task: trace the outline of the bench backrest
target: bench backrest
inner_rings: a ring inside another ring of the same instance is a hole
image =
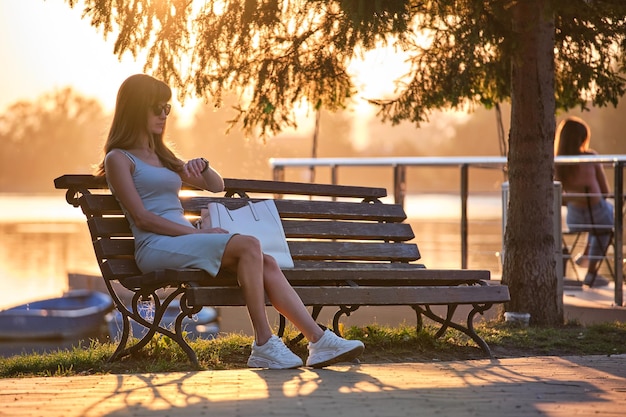
[[[180,197],[186,214],[191,218],[197,217],[210,201],[219,201],[232,208],[244,205],[247,198],[258,199],[287,195],[291,198],[276,199],[276,204],[281,217],[292,256],[297,267],[301,267],[318,262],[410,263],[421,258],[416,244],[408,243],[414,236],[411,226],[404,222],[406,215],[403,208],[396,204],[384,204],[379,199],[387,195],[385,188],[343,186],[270,181],[226,179],[225,197],[202,196]],[[54,180],[57,189],[67,189],[67,201],[81,208],[86,217],[97,258],[104,278],[110,280],[120,280],[142,274],[134,262],[134,241],[128,224],[115,197],[111,195],[103,178],[86,175],[65,175]]]

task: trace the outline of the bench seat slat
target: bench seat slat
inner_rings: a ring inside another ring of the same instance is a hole
[[[453,282],[460,284],[469,284],[481,282],[485,285],[490,279],[490,271],[482,270],[429,269],[420,264],[384,263],[370,263],[366,264],[349,262],[322,262],[316,269],[308,266],[306,261],[296,261],[294,268],[282,270],[287,278],[292,282],[318,281],[354,281],[358,283],[363,280],[370,280],[374,277],[381,282],[404,280],[410,281],[414,285],[425,285],[434,283]],[[172,281],[189,282],[208,280],[215,284],[219,282],[200,269],[178,269],[165,271]],[[231,285],[237,285],[236,281],[232,280]],[[216,279],[221,280],[222,276]]]
[[[481,282],[490,281],[490,270],[484,270],[429,269],[420,264],[384,263],[325,262],[317,262],[319,267],[313,268],[306,261],[296,261],[294,268],[283,270],[288,279],[301,280],[306,280],[306,275],[310,274],[315,271],[320,271],[322,276],[329,276],[328,280],[336,280],[341,277],[345,280],[358,280],[360,276],[369,279],[373,276],[377,276],[381,281],[388,280],[395,280],[403,277],[414,281],[429,282],[454,281],[465,283]],[[171,278],[177,277],[183,282],[200,281],[204,279],[213,279],[202,270],[191,268],[187,269],[178,269],[166,270]]]
[[[306,261],[298,261],[293,269],[284,270],[285,275],[290,282],[295,285],[345,285],[346,281],[351,281],[360,285],[379,285],[383,283],[390,286],[399,286],[412,285],[416,286],[435,285],[464,285],[480,283],[486,285],[490,278],[490,270],[450,270],[428,269],[419,264],[385,263],[370,263],[366,264],[350,262],[313,262],[320,265],[314,267]],[[122,279],[134,286],[139,286],[143,283],[150,283],[154,284],[152,276],[142,276],[134,261],[130,259],[112,259],[105,262],[102,267],[106,279]],[[203,271],[198,269],[185,269],[183,270],[166,270],[163,279],[163,283],[168,282],[174,285],[194,282],[209,285],[218,285],[238,286],[236,278],[232,276],[213,278]]]
[[[496,286],[429,286],[419,287],[415,286],[393,287],[311,287],[293,286],[296,291],[302,299],[305,305],[331,305],[338,306],[342,305],[353,306],[414,305],[426,304],[431,305],[465,304],[470,303],[499,303],[509,301],[510,297],[507,286]],[[187,292],[190,305],[212,305],[237,306],[243,304],[243,298],[240,289],[231,287],[212,287],[208,288],[198,287],[188,289]]]

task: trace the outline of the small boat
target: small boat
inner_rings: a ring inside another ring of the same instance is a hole
[[[182,329],[186,333],[186,337],[192,340],[200,338],[203,339],[212,339],[218,336],[219,330],[218,320],[219,316],[218,312],[215,308],[204,306],[198,313],[194,314],[191,318],[185,317],[182,322]],[[111,338],[118,342],[123,331],[122,316],[117,309],[107,316],[108,327]],[[162,327],[173,330],[176,319],[180,312],[179,299],[174,299],[168,307],[160,323]],[[132,335],[137,338],[141,338],[147,333],[147,329],[142,325],[131,319]],[[149,308],[139,310],[139,314],[149,321],[154,312]]]
[[[94,334],[106,324],[106,315],[114,309],[111,297],[98,291],[82,290],[72,290],[60,297],[36,301],[0,311],[0,339],[8,340],[49,339],[62,339],[73,338],[83,335]]]

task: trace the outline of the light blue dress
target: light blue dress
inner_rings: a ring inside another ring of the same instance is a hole
[[[218,273],[225,247],[233,234],[204,233],[175,236],[167,236],[145,231],[137,227],[124,206],[120,204],[129,222],[135,241],[135,256],[137,265],[143,273],[169,268],[196,268],[203,269],[214,277]],[[193,228],[192,224],[184,215],[184,211],[178,197],[182,184],[182,180],[178,174],[164,167],[156,167],[144,162],[127,151],[119,149],[134,163],[133,181],[146,209],[168,220]]]

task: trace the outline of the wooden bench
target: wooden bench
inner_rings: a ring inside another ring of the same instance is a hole
[[[490,272],[486,270],[444,270],[428,269],[416,262],[420,257],[411,226],[407,223],[405,211],[400,205],[383,203],[380,199],[386,196],[386,190],[382,188],[254,180],[225,179],[226,191],[222,198],[202,192],[195,196],[180,198],[189,217],[196,217],[209,201],[221,201],[231,208],[244,204],[246,199],[275,198],[295,265],[294,269],[285,269],[284,273],[306,305],[313,307],[312,314],[316,320],[323,306],[337,307],[333,320],[333,330],[339,335],[339,320],[344,315],[349,315],[361,306],[410,306],[416,312],[418,329],[422,327],[422,315],[440,324],[436,337],[442,336],[449,327],[467,334],[487,355],[492,356],[488,345],[473,329],[473,320],[477,312],[481,314],[495,304],[509,301],[508,287],[490,282]],[[55,180],[55,188],[66,189],[66,200],[85,214],[102,275],[117,308],[123,315],[123,335],[111,360],[136,352],[148,343],[156,332],[168,336],[179,344],[194,364],[198,365],[197,357],[185,340],[181,328],[182,319],[197,312],[204,306],[244,306],[244,301],[234,276],[213,278],[203,271],[194,269],[162,270],[146,274],[140,272],[134,261],[134,242],[127,222],[115,198],[111,195],[103,178],[86,175],[65,175]],[[173,330],[162,328],[158,324],[166,308],[173,299],[180,296],[181,311]],[[127,348],[131,318],[150,329],[141,340]],[[139,315],[138,304],[146,298],[155,304],[154,322],[150,323]],[[116,280],[134,293],[130,308],[126,307],[112,285]],[[465,325],[452,321],[453,315],[459,305],[471,305]],[[431,307],[436,305],[447,306],[445,314],[437,315]],[[285,322],[281,316],[279,335],[283,334]]]

